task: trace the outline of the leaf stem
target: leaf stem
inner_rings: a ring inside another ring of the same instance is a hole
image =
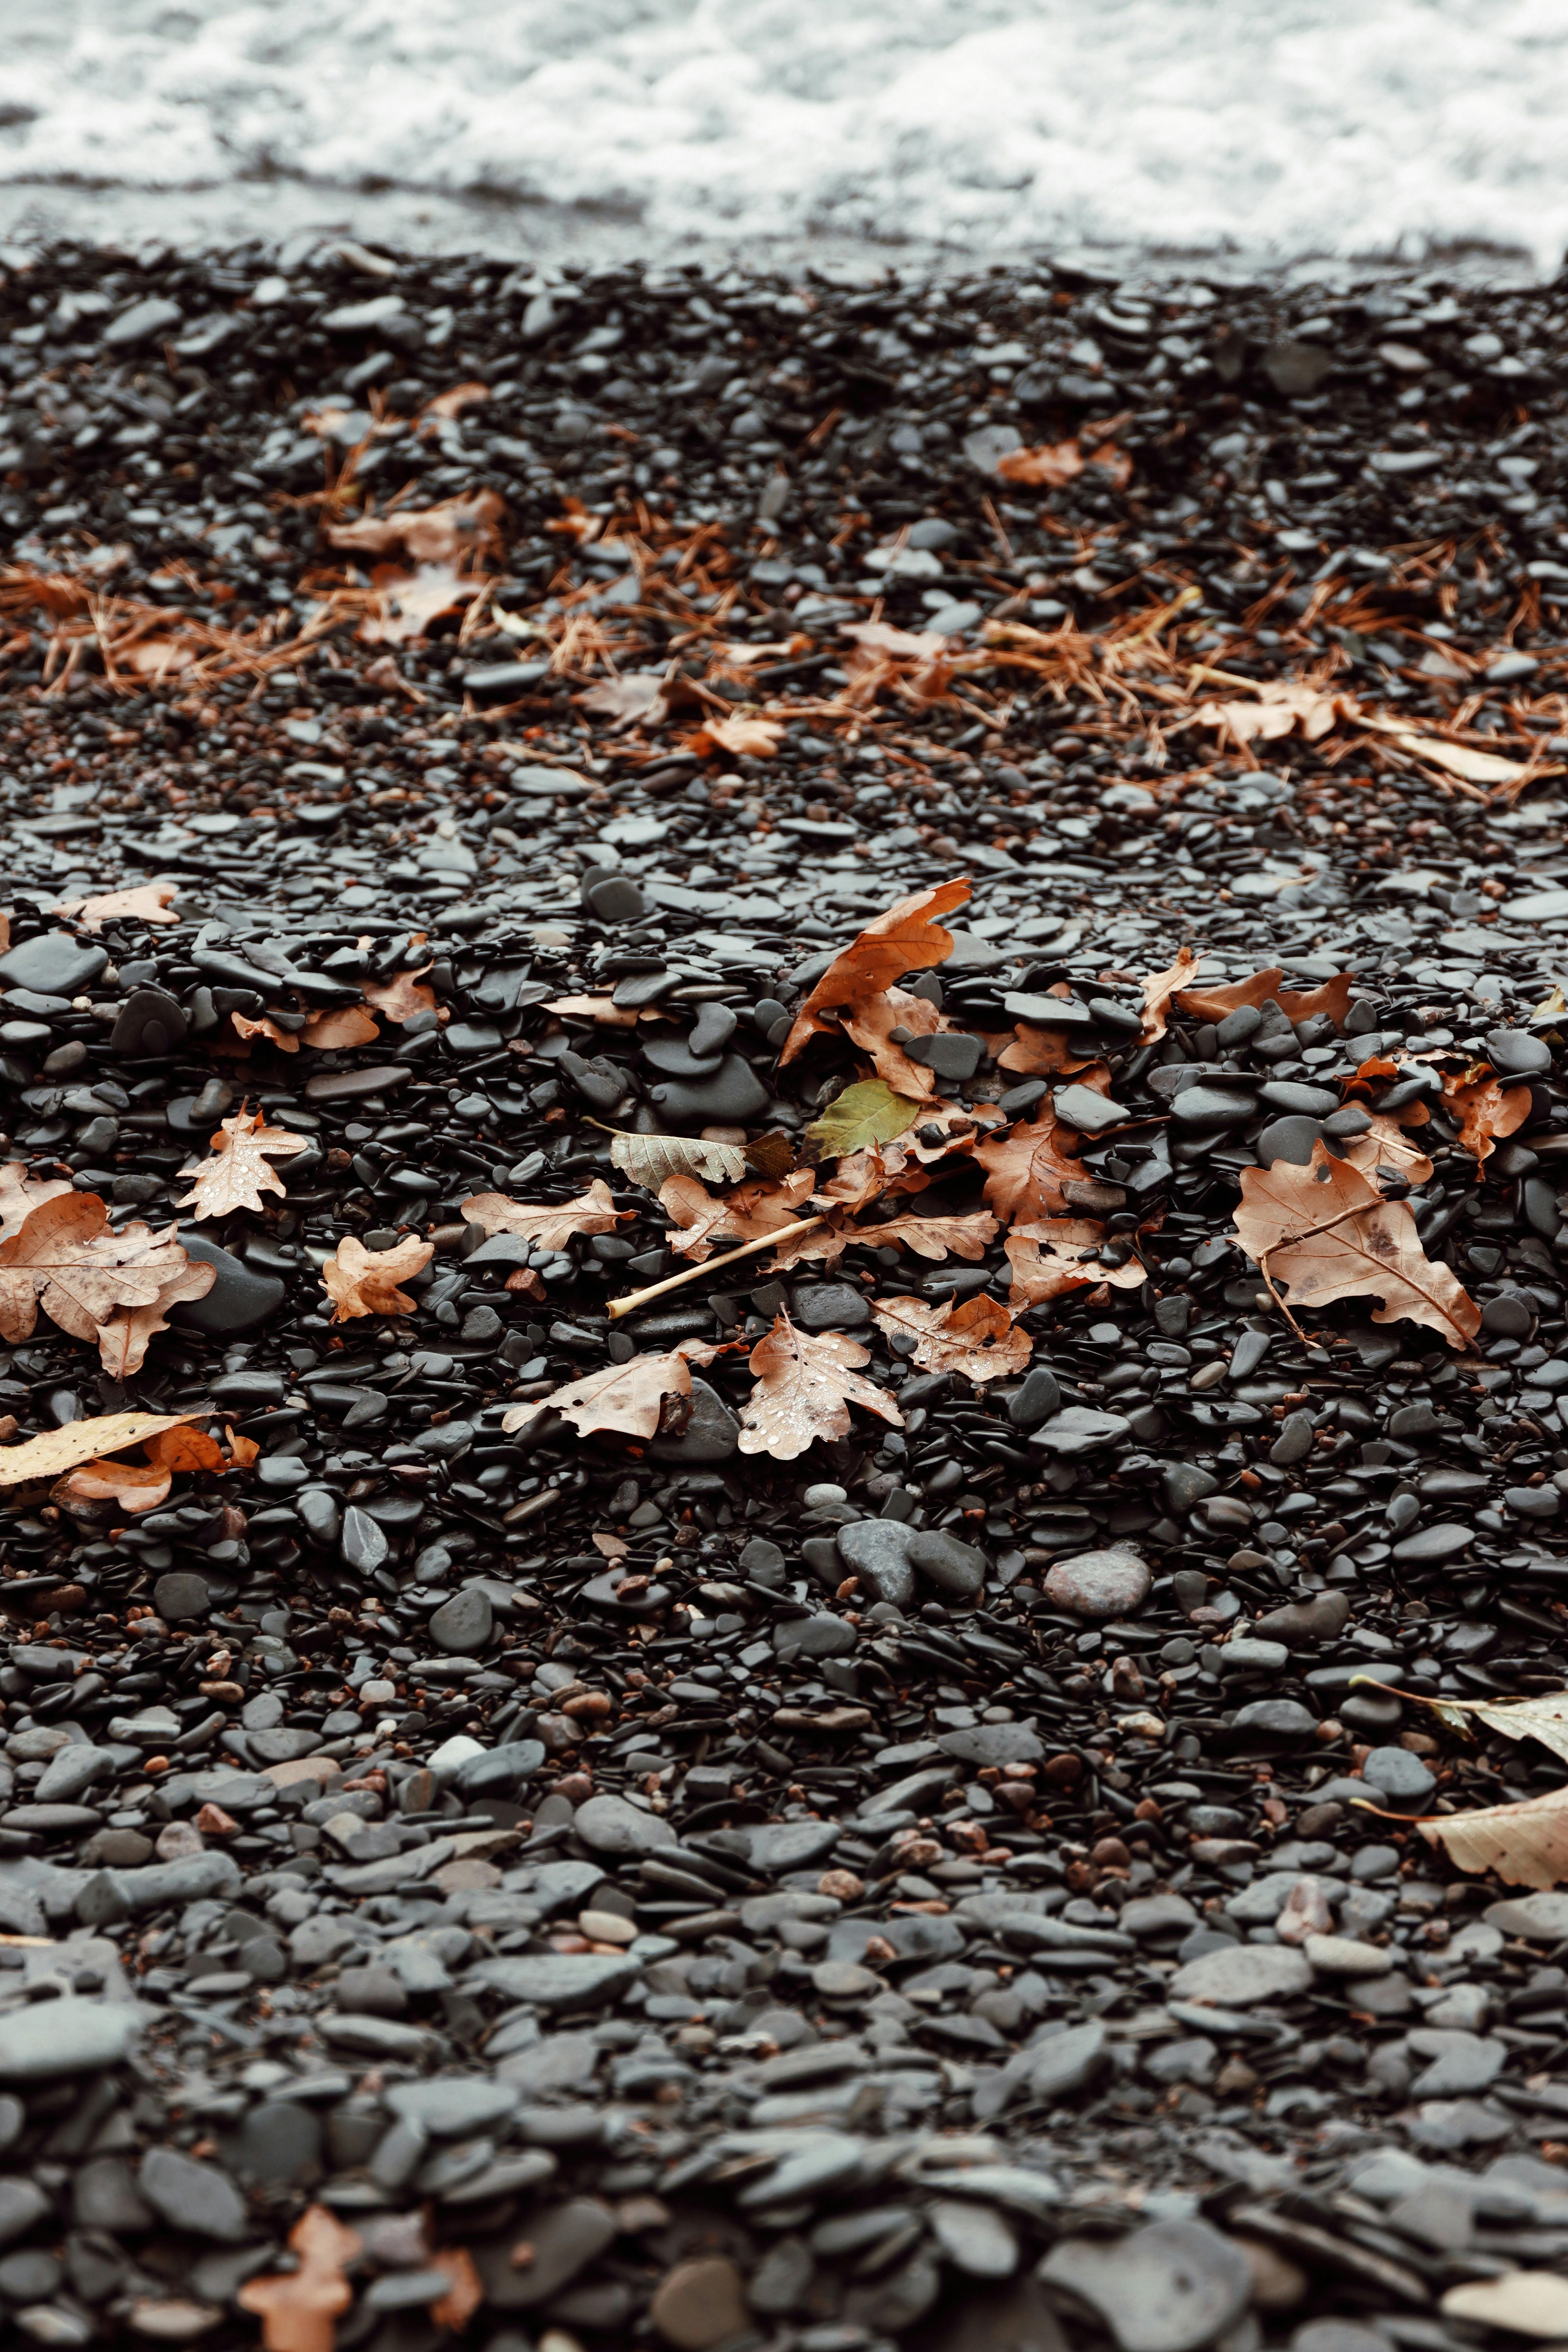
[[[795,1221],[769,1234],[752,1240],[720,1256],[693,1265],[648,1286],[609,1303],[608,1315],[614,1323],[650,1302],[759,1250],[780,1245],[787,1236],[817,1228],[826,1222],[826,1213],[803,1220]]]

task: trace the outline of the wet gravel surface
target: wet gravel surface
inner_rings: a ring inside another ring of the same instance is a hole
[[[1373,2352],[1568,2336],[1568,1895],[1458,1873],[1408,1820],[1557,1787],[1540,1748],[1449,1733],[1420,1698],[1526,1697],[1568,1681],[1563,1255],[1564,940],[1558,297],[1382,285],[1362,298],[1108,284],[1046,268],[921,289],[616,271],[553,283],[326,250],[150,265],[57,252],[0,288],[8,951],[0,961],[0,1108],[16,1168],[180,1238],[216,1274],[120,1375],[45,1313],[0,1355],[12,1442],[123,1411],[211,1415],[234,1466],[179,1473],[154,1508],[11,1475],[0,1591],[0,2306],[18,2340],[343,2347],[920,2348],[1114,2342],[1125,2352]],[[837,951],[896,898],[964,876],[951,954],[912,990],[951,1025],[900,1034],[937,1082],[922,1214],[977,1215],[988,1148],[1056,1097],[1095,1272],[1020,1307],[1018,1243],[939,1263],[866,1241],[774,1275],[762,1251],[613,1318],[612,1301],[682,1268],[680,1221],[612,1160],[608,1129],[791,1147],[867,1060],[834,1034],[781,1063],[791,1018]],[[1349,1150],[1425,1108],[1380,1182],[1479,1311],[1472,1346],[1346,1298],[1291,1324],[1234,1237],[1243,1174]],[[894,1411],[784,1460],[742,1448],[752,1349],[780,1314],[857,1341]],[[508,1411],[681,1339],[724,1345],[646,1441]],[[988,1384],[914,1365],[876,1305],[1009,1296],[1027,1369]],[[300,1142],[250,1208],[193,1219],[187,1171],[247,1108]],[[349,1235],[374,1253],[422,1237],[407,1311],[334,1322],[320,1269]],[[1145,1019],[1143,982],[1191,944],[1202,990],[1271,974],[1252,1007]],[[1309,677],[1327,711],[1244,743],[1203,701]],[[612,1213],[546,1245],[468,1206],[574,1202],[599,1184]],[[1467,1100],[1494,1073],[1513,1108],[1484,1155]]]

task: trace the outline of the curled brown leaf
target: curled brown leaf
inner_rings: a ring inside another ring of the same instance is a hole
[[[848,1406],[854,1402],[900,1428],[904,1417],[890,1394],[861,1376],[861,1369],[870,1360],[868,1349],[842,1334],[799,1331],[782,1309],[773,1327],[754,1346],[748,1362],[757,1381],[742,1411],[739,1450],[791,1461],[817,1440],[847,1436],[851,1427]]]
[[[357,1237],[345,1234],[321,1269],[321,1280],[333,1303],[332,1322],[337,1323],[374,1314],[399,1315],[414,1313],[417,1302],[397,1286],[422,1271],[434,1255],[433,1244],[412,1234],[387,1250],[370,1252]]]
[[[531,1241],[546,1249],[559,1253],[574,1235],[609,1233],[636,1213],[616,1210],[611,1192],[602,1178],[595,1177],[584,1192],[573,1201],[555,1204],[524,1204],[493,1192],[471,1196],[460,1205],[466,1220],[480,1224],[487,1235],[508,1233]]]
[[[1010,1308],[984,1293],[957,1303],[951,1300],[936,1304],[910,1297],[879,1298],[871,1307],[877,1325],[890,1337],[913,1338],[913,1361],[923,1370],[958,1373],[979,1386],[1025,1370],[1035,1346],[1028,1333],[1016,1328]]]

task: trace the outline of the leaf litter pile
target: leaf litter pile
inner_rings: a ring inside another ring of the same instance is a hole
[[[1546,299],[1400,278],[1347,292],[1110,284],[1065,266],[942,285],[412,264],[340,242],[292,261],[41,255],[1,281],[5,940],[0,945],[0,2311],[27,2342],[587,2352],[618,2342],[853,2352],[1057,2342],[1153,2352],[1219,2347],[1568,2339],[1568,876],[1558,321]]]

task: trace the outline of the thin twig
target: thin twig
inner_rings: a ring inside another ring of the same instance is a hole
[[[648,1286],[610,1303],[608,1312],[611,1321],[618,1320],[652,1301],[761,1249],[781,1245],[786,1238],[819,1227],[826,1222],[826,1212],[808,1219],[795,1221],[776,1232],[747,1243],[718,1257],[697,1264]]]

